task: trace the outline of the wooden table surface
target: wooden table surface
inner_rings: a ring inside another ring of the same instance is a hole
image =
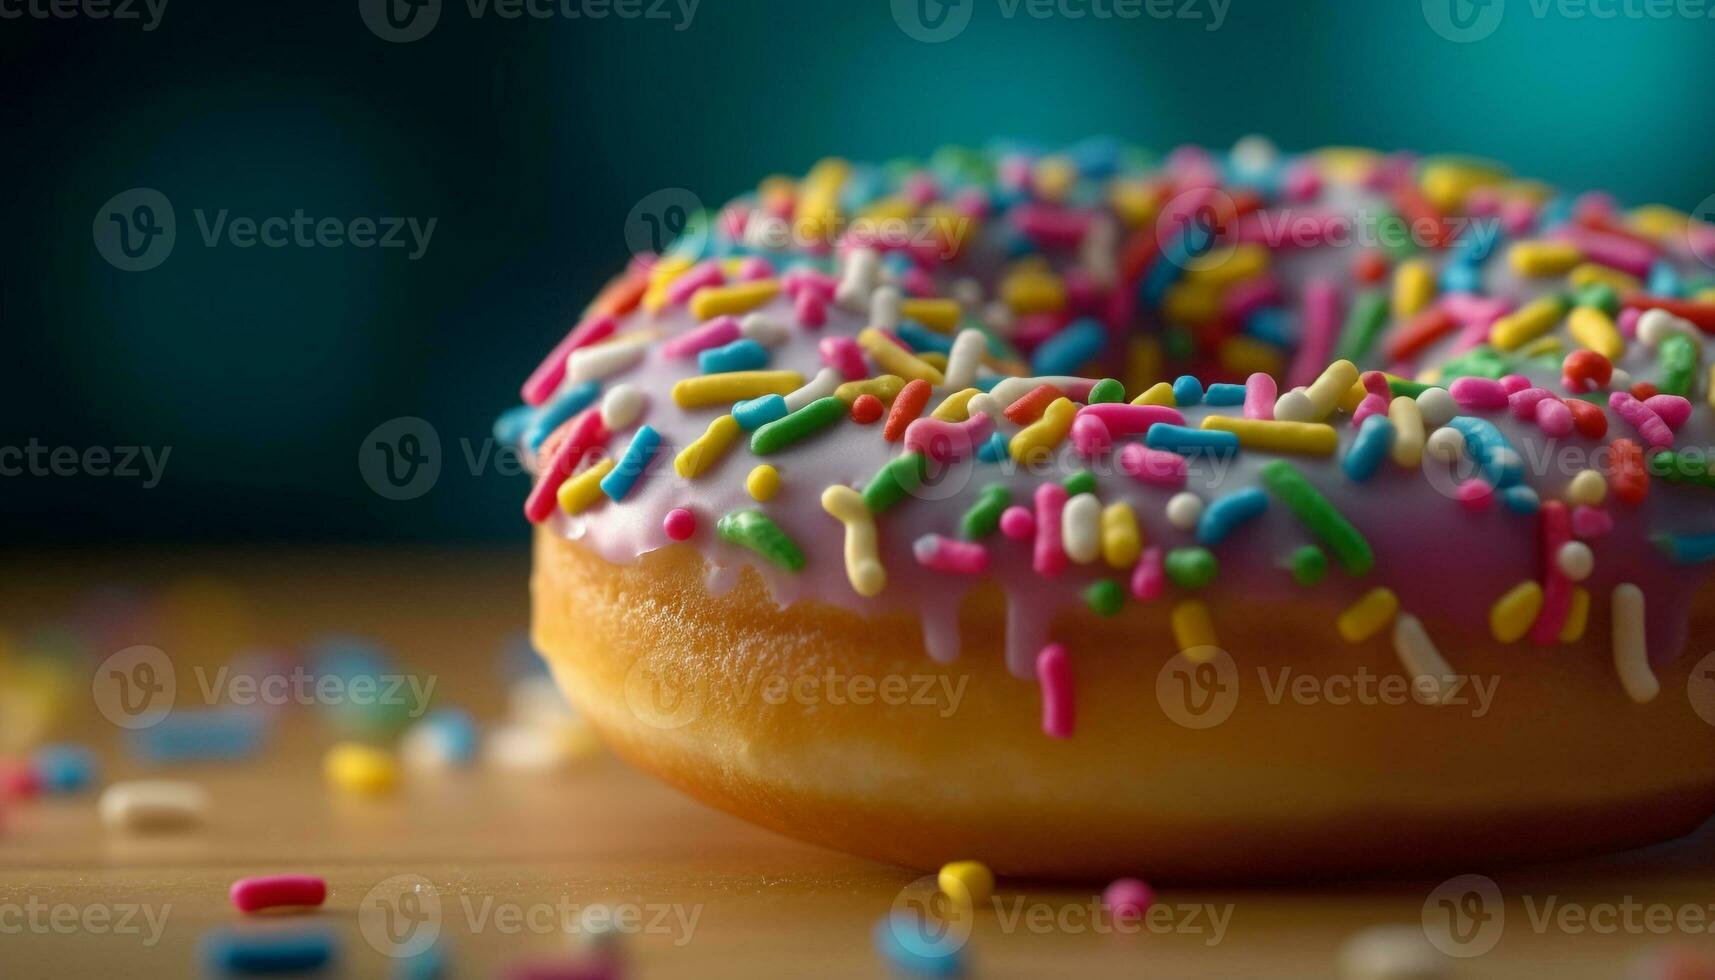
[[[890,972],[872,942],[873,929],[917,874],[800,844],[698,805],[603,755],[558,773],[530,775],[482,767],[439,777],[411,776],[390,799],[356,799],[329,791],[319,761],[334,737],[311,709],[287,712],[270,749],[254,761],[154,769],[127,758],[115,729],[90,708],[87,689],[72,691],[53,737],[96,746],[109,779],[155,774],[202,782],[214,804],[206,827],[164,836],[106,830],[96,819],[94,793],[8,804],[0,837],[0,977],[180,977],[198,974],[197,939],[211,929],[243,924],[225,895],[234,878],[261,873],[298,872],[325,876],[332,892],[324,909],[288,924],[319,923],[340,935],[339,976],[389,976],[396,965],[365,933],[385,908],[419,913],[398,928],[436,928],[454,976],[490,976],[508,962],[575,953],[583,910],[600,903],[629,918],[622,942],[629,974],[640,977],[881,976]],[[336,631],[377,637],[411,670],[437,679],[437,703],[466,706],[481,720],[503,715],[506,688],[495,653],[526,621],[524,549],[514,553],[316,550],[165,554],[8,555],[0,626],[16,638],[68,614],[92,587],[129,584],[154,595],[160,621],[107,641],[149,643],[175,650],[175,663],[219,658],[232,641],[294,645]],[[967,974],[997,976],[1331,977],[1342,941],[1357,929],[1389,922],[1418,927],[1435,881],[1259,889],[1162,889],[1157,900],[1174,911],[1140,933],[1118,935],[1088,913],[1098,890],[1002,882],[997,907],[980,912],[965,950]],[[1457,977],[1620,977],[1639,953],[1667,942],[1714,956],[1715,832],[1638,853],[1495,875],[1504,902],[1504,927],[1491,951],[1455,962]],[[426,879],[439,913],[400,906],[398,897]]]

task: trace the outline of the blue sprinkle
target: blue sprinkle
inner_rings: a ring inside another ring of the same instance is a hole
[[[1678,564],[1694,564],[1715,561],[1715,533],[1698,535],[1675,535],[1661,534],[1653,537],[1651,542],[1671,561]]]
[[[1202,402],[1204,393],[1200,382],[1196,377],[1189,375],[1181,375],[1172,384],[1172,389],[1176,400],[1176,404],[1180,407],[1189,407],[1197,405]]]
[[[139,759],[154,764],[214,761],[235,761],[255,756],[264,748],[271,733],[268,714],[247,706],[234,706],[197,711],[176,710],[153,726],[132,731],[128,740],[128,749]]]
[[[495,441],[503,446],[514,447],[520,444],[526,430],[537,411],[535,407],[521,404],[506,411],[495,420],[492,431]]]
[[[977,449],[977,456],[982,462],[995,463],[1008,457],[1008,449],[1006,440],[998,433],[994,433]]]
[[[1573,199],[1564,195],[1553,197],[1539,212],[1539,227],[1546,229],[1552,229],[1569,221],[1572,213]]]
[[[1494,424],[1485,419],[1469,416],[1457,416],[1448,423],[1465,437],[1467,454],[1477,463],[1487,481],[1498,488],[1507,488],[1520,483],[1523,477],[1523,458]]]
[[[1235,433],[1218,430],[1197,429],[1164,423],[1157,423],[1149,428],[1145,436],[1145,443],[1148,447],[1190,455],[1205,451],[1226,454],[1237,452],[1240,446],[1239,436]]]
[[[478,736],[476,724],[467,712],[453,708],[442,708],[430,713],[420,725],[431,734],[441,751],[442,757],[454,765],[461,766],[467,765],[475,760],[478,746]]]
[[[1506,509],[1513,513],[1523,515],[1533,515],[1540,509],[1540,498],[1536,491],[1525,485],[1510,486],[1500,492],[1501,500]]]
[[[526,443],[532,451],[537,450],[548,435],[565,421],[594,403],[601,393],[600,381],[590,380],[581,383],[557,395],[538,411],[525,430],[524,437]]]
[[[1003,246],[1007,257],[1015,259],[1022,258],[1033,254],[1036,250],[1035,242],[1027,235],[1008,224],[1003,231]]]
[[[1683,295],[1683,284],[1678,272],[1672,264],[1665,260],[1658,260],[1651,266],[1648,276],[1647,291],[1653,295],[1670,298],[1676,298]]]
[[[635,484],[651,463],[662,442],[660,434],[649,425],[643,425],[637,431],[618,463],[600,482],[600,488],[611,500],[619,501],[629,494]]]
[[[1226,539],[1228,535],[1240,525],[1263,514],[1268,506],[1268,497],[1262,490],[1253,487],[1244,489],[1214,500],[1205,509],[1199,521],[1196,534],[1198,543],[1207,546],[1217,545]]]
[[[896,914],[881,918],[874,931],[874,940],[877,950],[889,964],[909,974],[936,976],[954,976],[962,972],[961,951],[963,945],[962,938],[952,930],[923,921],[923,915]]]
[[[1478,220],[1468,224],[1453,246],[1456,257],[1459,262],[1474,269],[1481,266],[1489,260],[1502,238],[1499,227],[1492,222]]]
[[[784,417],[788,412],[788,407],[783,396],[776,394],[768,394],[736,403],[732,411],[734,417],[744,431],[752,431],[768,423]]]
[[[336,954],[337,944],[331,932],[322,928],[223,929],[205,934],[199,942],[200,955],[208,973],[216,975],[235,973],[243,974],[300,972],[318,969],[329,964]]]
[[[445,952],[441,943],[437,942],[417,954],[395,960],[392,975],[393,980],[442,980],[449,975]]]
[[[1297,331],[1286,311],[1272,307],[1260,307],[1250,313],[1245,325],[1245,332],[1254,338],[1278,347],[1289,348],[1297,343]]]
[[[903,321],[894,332],[916,352],[931,351],[947,354],[951,352],[952,342],[951,337],[938,333],[912,321]]]
[[[702,351],[698,355],[699,368],[703,374],[711,374],[758,370],[768,366],[770,356],[767,348],[758,342],[748,338],[741,338],[723,346]]]
[[[896,279],[904,276],[912,269],[914,264],[911,258],[905,253],[901,251],[891,251],[882,256],[880,264],[882,269]]]
[[[1440,290],[1446,293],[1478,293],[1482,291],[1480,268],[1459,262],[1449,262],[1443,267],[1440,278]]]
[[[1210,384],[1204,395],[1205,404],[1215,407],[1231,407],[1243,405],[1247,392],[1247,388],[1243,384],[1223,383]]]
[[[1143,305],[1151,309],[1159,308],[1167,292],[1180,278],[1184,265],[1192,259],[1183,237],[1181,237],[1174,240],[1154,262],[1139,282],[1140,300]]]
[[[1102,181],[1118,171],[1124,148],[1121,141],[1111,136],[1094,136],[1083,140],[1064,151],[1064,155],[1070,159],[1083,177]]]
[[[972,386],[983,392],[989,392],[1004,379],[1005,375],[989,375],[979,377],[972,382]]]
[[[1392,448],[1396,431],[1392,422],[1383,415],[1371,415],[1365,419],[1356,436],[1343,457],[1342,466],[1349,479],[1358,482],[1367,481],[1377,470]]]
[[[42,746],[34,755],[33,766],[43,792],[51,794],[74,794],[89,787],[97,780],[98,766],[94,754],[83,746],[67,744]]]
[[[1074,321],[1040,345],[1033,355],[1031,362],[1033,372],[1038,375],[1074,375],[1085,364],[1101,354],[1106,344],[1107,334],[1101,323],[1093,318],[1085,317]]]

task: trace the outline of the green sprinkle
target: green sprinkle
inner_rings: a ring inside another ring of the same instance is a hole
[[[1314,545],[1306,545],[1293,552],[1289,559],[1289,566],[1293,577],[1298,586],[1311,587],[1319,583],[1325,576],[1327,569],[1327,558],[1322,549]]]
[[[1596,308],[1611,317],[1619,315],[1622,302],[1616,291],[1609,285],[1602,283],[1592,283],[1577,290],[1574,295],[1575,306]]]
[[[717,520],[717,533],[722,540],[750,549],[775,564],[789,571],[796,572],[802,570],[806,559],[796,543],[776,524],[759,510],[732,511]]]
[[[1199,589],[1213,582],[1219,571],[1218,561],[1210,550],[1200,547],[1175,548],[1166,555],[1164,564],[1166,573],[1175,586],[1188,590]]]
[[[1360,292],[1354,299],[1341,336],[1337,357],[1360,362],[1375,345],[1389,323],[1389,301],[1385,292],[1377,289]]]
[[[1086,603],[1096,612],[1105,617],[1111,617],[1121,610],[1124,600],[1124,591],[1117,581],[1110,579],[1102,579],[1090,585],[1083,593]]]
[[[1094,493],[1096,489],[1096,479],[1093,473],[1089,471],[1079,471],[1069,476],[1063,481],[1063,485],[1069,496],[1084,493]]]
[[[845,403],[836,396],[828,396],[809,403],[798,410],[760,427],[751,435],[751,450],[758,455],[766,455],[788,447],[841,419],[848,412]]]
[[[1407,379],[1390,377],[1388,381],[1390,393],[1393,397],[1409,397],[1415,399],[1425,391],[1440,386],[1431,384],[1412,381]]]
[[[1697,343],[1685,334],[1674,333],[1661,341],[1659,355],[1663,370],[1659,386],[1661,393],[1690,398],[1695,381],[1699,354]]]
[[[1124,401],[1125,396],[1123,384],[1115,378],[1104,378],[1091,388],[1088,397],[1088,404],[1116,403]]]
[[[1412,257],[1418,250],[1409,224],[1401,215],[1384,209],[1379,215],[1376,224],[1377,240],[1391,259],[1396,262]]]
[[[1672,483],[1693,485],[1715,488],[1715,469],[1710,463],[1685,456],[1673,451],[1662,451],[1649,456],[1646,466],[1648,473]]]
[[[1442,377],[1448,380],[1468,376],[1478,376],[1497,380],[1509,373],[1511,369],[1506,359],[1487,347],[1478,347],[1463,355],[1446,362],[1442,369]]]
[[[1196,354],[1196,342],[1190,331],[1180,325],[1171,324],[1162,332],[1162,349],[1169,359],[1187,359]]]
[[[927,474],[927,459],[922,453],[907,453],[884,465],[862,490],[863,501],[872,513],[882,513],[894,506],[921,486]]]
[[[961,536],[966,539],[973,540],[988,536],[997,529],[1002,514],[1010,502],[1010,492],[1004,484],[994,483],[985,487],[979,492],[977,500],[966,512],[961,519]]]
[[[1374,554],[1366,538],[1290,463],[1284,460],[1274,460],[1263,467],[1259,476],[1265,487],[1288,506],[1303,523],[1327,545],[1348,573],[1355,576],[1366,575],[1374,566]]]

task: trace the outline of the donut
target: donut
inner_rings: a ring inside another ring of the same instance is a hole
[[[879,167],[829,159],[699,216],[665,253],[634,255],[531,374],[496,436],[520,445],[535,477],[524,508],[534,526],[533,637],[561,687],[621,756],[704,801],[791,836],[916,869],[978,859],[1003,876],[1211,881],[1384,874],[1548,859],[1639,845],[1687,833],[1715,810],[1715,441],[1715,228],[1663,206],[1624,208],[1604,194],[1567,195],[1486,160],[1335,148],[1290,155],[1252,137],[1225,153],[1183,147],[1161,157],[1103,138],[1056,150],[1008,143]]]

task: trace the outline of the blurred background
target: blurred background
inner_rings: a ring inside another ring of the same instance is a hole
[[[1108,132],[1160,151],[1185,141],[1221,147],[1260,131],[1289,151],[1336,143],[1490,155],[1549,182],[1690,208],[1712,192],[1715,3],[1533,0],[1327,0],[1312,4],[1238,0],[656,0],[559,7],[556,0],[399,0],[294,4],[114,0],[115,19],[71,0],[7,0],[0,28],[8,97],[0,101],[6,198],[0,446],[137,449],[136,476],[0,477],[8,543],[419,539],[439,541],[524,540],[523,481],[488,441],[492,417],[515,402],[517,384],[626,255],[626,215],[651,192],[684,187],[715,205],[773,171],[801,172],[823,154],[882,159],[1007,136],[1053,143]],[[440,474],[427,489],[396,501],[371,493],[357,460],[376,428],[421,418],[439,441]],[[163,198],[175,232],[123,243],[142,257],[122,258],[102,217],[150,203],[156,231],[166,232]],[[302,213],[307,244],[256,244],[242,223]],[[355,240],[368,218],[400,247],[315,244],[314,222],[334,218]]]

